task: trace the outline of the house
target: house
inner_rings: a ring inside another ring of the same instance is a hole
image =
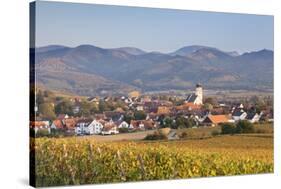
[[[95,119],[99,120],[103,120],[107,118],[106,117],[105,114],[101,113],[102,114],[96,114],[94,115]]]
[[[138,105],[136,108],[137,111],[143,111],[144,109],[145,108],[141,105]]]
[[[141,130],[145,130],[145,125],[143,120],[141,121],[139,121],[138,124],[138,129]]]
[[[137,130],[139,127],[139,121],[135,120],[131,120],[129,127],[131,129]]]
[[[84,129],[85,127],[85,134],[90,134],[88,135],[96,134],[100,134],[102,130],[103,126],[100,122],[95,119],[90,123],[91,124],[85,125]]]
[[[123,101],[127,104],[131,104],[133,102],[131,98],[124,98]]]
[[[103,135],[107,135],[118,134],[119,132],[115,123],[111,122],[107,122],[103,128],[102,127],[101,134]]]
[[[245,120],[247,116],[247,114],[243,109],[239,108],[238,108],[234,110],[232,114],[232,117],[234,121]]]
[[[38,131],[43,130],[47,131],[49,133],[51,132],[50,127],[49,121],[31,121],[30,124],[30,128],[34,129],[36,135]]]
[[[152,120],[144,120],[142,121],[141,121],[144,126],[144,129],[147,130],[151,130],[156,129],[157,125],[156,122],[155,122]]]
[[[142,97],[141,102],[147,102],[151,101],[151,97],[147,95],[146,95]]]
[[[130,129],[139,130],[151,130],[156,128],[157,127],[157,123],[154,121],[150,119],[151,120],[131,120],[129,127]]]
[[[136,98],[134,99],[139,98],[140,94],[140,92],[138,91],[132,91],[128,94],[129,98],[133,99],[131,98]]]
[[[129,129],[129,124],[125,121],[118,121],[120,122],[116,122],[116,124],[118,128],[125,128]]]
[[[156,114],[152,112],[152,113],[147,114],[146,119],[146,120],[150,120],[149,119],[156,121],[154,120],[158,120],[159,116]]]
[[[60,115],[56,118],[60,120],[67,119],[70,117],[66,114],[58,114]]]
[[[75,97],[74,100],[74,101],[76,104],[81,102],[81,99],[79,97]]]
[[[51,129],[59,130],[63,130],[64,129],[64,125],[62,121],[63,120],[57,119],[53,121],[51,125]]]
[[[188,95],[185,101],[185,103],[192,103],[198,105],[202,105],[203,103],[203,89],[201,85],[199,84],[196,85],[195,93],[192,93]]]
[[[72,110],[73,114],[78,114],[80,111],[80,106],[76,105],[75,105]]]
[[[73,133],[75,132],[76,120],[73,118],[68,118],[66,119],[57,119],[53,121],[50,127],[52,129],[64,131],[68,133]]]
[[[187,103],[182,104],[184,105],[176,106],[176,110],[188,110],[188,111],[201,109],[201,105],[192,103],[193,102],[185,102]]]
[[[246,121],[247,120],[252,123],[260,122],[259,121],[262,115],[262,113],[258,114],[259,113],[253,113],[255,112],[251,113],[248,113],[246,117]]]
[[[64,128],[67,133],[75,133],[76,120],[73,118],[70,118],[62,120],[63,125],[64,123]]]
[[[170,113],[170,108],[165,106],[159,106],[157,110],[157,114],[160,115],[164,115],[162,114],[166,115]]]
[[[97,97],[90,97],[86,99],[90,102],[96,103],[94,104],[99,104],[99,100],[101,100]]]
[[[273,122],[274,120],[274,114],[272,110],[266,110],[264,111],[263,111],[261,116],[260,117],[260,121]]]
[[[123,119],[124,115],[123,116],[124,112],[112,111],[105,111],[104,114],[106,118],[111,119],[114,121],[118,121]]]
[[[208,126],[216,126],[221,123],[224,123],[229,122],[229,116],[227,115],[213,115],[209,114],[202,122],[203,125]]]
[[[125,113],[125,112],[121,107],[117,107],[114,111],[120,113]]]
[[[109,96],[107,96],[102,99],[106,102],[107,102],[113,99]]]
[[[77,121],[75,129],[75,133],[78,135],[88,134],[89,135],[96,134],[100,134],[103,127],[103,126],[100,122],[95,119],[81,119]]]

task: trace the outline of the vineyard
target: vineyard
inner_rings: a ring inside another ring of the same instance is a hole
[[[40,138],[31,141],[31,154],[34,154],[36,183],[36,187],[48,186],[88,184],[99,183],[106,183],[151,180],[217,176],[265,173],[273,172],[273,137],[239,136],[223,136],[202,140],[192,140],[168,142],[129,142],[125,141],[119,142],[99,142],[86,138],[74,138],[54,139]]]

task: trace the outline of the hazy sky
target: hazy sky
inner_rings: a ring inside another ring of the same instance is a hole
[[[235,50],[239,52],[252,51],[259,50],[264,48],[273,50],[273,16],[268,16],[237,14],[231,14],[195,11],[189,11],[165,9],[140,8],[116,6],[108,6],[88,4],[65,3],[37,1],[36,12],[36,47],[54,44],[64,45],[72,47],[84,44],[89,44],[105,48],[110,48],[130,46],[140,48],[147,51],[171,52],[184,46],[193,45],[203,45],[216,47],[222,50],[229,51]]]

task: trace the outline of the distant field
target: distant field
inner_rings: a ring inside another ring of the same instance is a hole
[[[221,131],[221,127],[219,126],[215,126],[217,127],[205,127],[193,128],[189,128],[177,130],[177,134],[180,135],[181,135],[181,133],[185,132],[188,134],[188,138],[192,138],[196,139],[201,138],[206,138],[211,137],[213,132],[216,131]],[[250,135],[269,134],[272,136],[274,130],[273,123],[265,123],[261,124],[261,123],[259,124],[254,124],[254,128],[256,133],[252,134],[247,134]]]
[[[193,140],[150,142],[140,140],[136,142],[123,141],[107,142],[97,141],[95,137],[77,137],[57,139],[38,138],[30,150],[35,150],[35,165],[36,187],[75,184],[105,183],[135,181],[200,177],[249,174],[266,173],[273,173],[273,136],[269,134],[259,134],[258,138],[254,135],[250,136],[237,135],[231,136],[229,135],[210,138]]]
[[[104,142],[119,141],[137,141],[142,140],[149,134],[151,134],[156,131],[152,130],[148,130],[146,131],[142,131],[130,133],[126,133],[113,135],[104,136],[100,135],[96,135],[82,136],[76,138],[83,139],[93,139],[96,141]],[[207,138],[212,137],[212,132],[221,130],[221,129],[220,125],[216,127],[209,127],[189,128],[184,129],[172,130],[174,131],[179,135],[184,132],[188,133],[188,138],[190,139],[194,139]],[[262,134],[267,134],[265,133],[271,134],[272,137],[273,129],[271,122],[266,124],[258,124],[254,125],[255,128],[259,130]],[[260,134],[258,133],[254,133],[256,134],[251,134],[254,135],[259,136]],[[261,135],[264,136],[266,135]]]
[[[126,133],[113,135],[107,135],[103,136],[101,135],[97,135],[83,136],[77,138],[84,139],[94,139],[94,140],[103,142],[108,141],[130,141],[141,140],[145,138],[148,134],[151,134],[155,131],[151,130],[147,130],[149,131],[142,131],[130,133]]]

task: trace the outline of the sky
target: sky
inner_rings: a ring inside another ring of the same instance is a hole
[[[195,45],[200,45],[211,46],[226,51],[237,51],[241,53],[266,49],[273,50],[273,16],[223,13],[198,11],[193,11],[169,9],[145,8],[118,6],[88,4],[36,1],[36,47],[56,44],[74,47],[83,44],[88,44],[104,48],[131,47],[136,47],[146,51],[156,51],[165,53],[172,52],[184,46]]]

